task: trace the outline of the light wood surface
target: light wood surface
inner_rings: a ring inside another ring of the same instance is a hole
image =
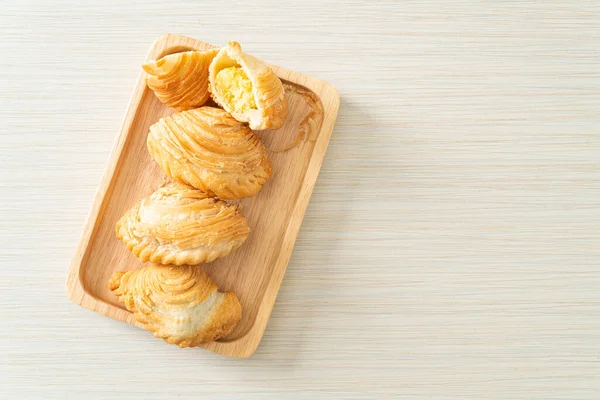
[[[233,291],[239,298],[243,311],[241,320],[230,335],[218,341],[202,346],[212,351],[234,357],[247,357],[253,354],[260,343],[282,280],[329,142],[339,107],[339,97],[336,90],[326,83],[280,67],[271,66],[285,85],[289,114],[283,128],[257,132],[266,148],[274,171],[272,177],[256,196],[239,201],[252,232],[242,247],[226,257],[203,265],[203,269],[209,274],[221,291]],[[140,268],[144,265],[115,237],[115,224],[130,207],[165,183],[168,179],[149,153],[147,147],[147,134],[151,125],[176,111],[162,104],[146,84],[147,73],[142,72],[133,93],[124,121],[108,163],[68,275],[67,292],[72,301],[94,311],[131,324],[142,327],[108,289],[107,284],[114,272]],[[153,42],[145,61],[155,60],[178,51],[207,50],[215,46],[182,35],[164,34]]]
[[[283,398],[527,399],[599,399],[600,386],[600,4],[596,1],[445,1],[306,1],[285,5],[281,2],[58,2],[38,3],[7,1],[0,3],[0,91],[3,99],[0,116],[0,398],[19,399]],[[136,328],[77,307],[65,296],[64,279],[149,44],[162,32],[177,32],[219,45],[236,38],[249,51],[277,65],[329,82],[340,91],[341,101],[338,120],[290,262],[262,342],[254,356],[239,361],[202,350],[188,351],[167,345]]]

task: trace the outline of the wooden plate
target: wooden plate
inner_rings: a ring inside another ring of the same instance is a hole
[[[263,335],[331,136],[339,105],[339,96],[332,86],[316,79],[272,65],[284,83],[290,112],[284,128],[274,131],[262,131],[258,133],[268,150],[273,167],[273,176],[257,196],[241,201],[252,231],[244,245],[228,256],[203,266],[221,289],[234,291],[240,299],[244,315],[236,328],[227,338],[203,346],[211,351],[234,357],[247,357],[254,353]],[[133,95],[124,121],[93,203],[91,211],[71,266],[67,282],[68,295],[73,302],[100,313],[136,326],[141,326],[107,288],[107,282],[115,270],[139,269],[142,265],[115,236],[115,223],[137,200],[148,195],[168,179],[147,152],[146,141],[149,126],[159,119],[174,112],[159,101],[145,83],[146,73],[142,71]],[[183,36],[170,34],[157,38],[149,52],[146,60],[153,60],[172,53],[190,50],[205,50],[214,46]]]

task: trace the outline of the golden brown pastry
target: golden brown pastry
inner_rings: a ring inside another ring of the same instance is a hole
[[[223,199],[237,199],[255,195],[270,177],[272,171],[266,150],[260,140],[248,127],[232,118],[230,114],[220,109],[211,107],[203,107],[198,109],[181,112],[162,119],[150,127],[147,143],[150,154],[162,168],[166,174],[174,180],[187,184]]]
[[[127,272],[120,271],[114,273],[109,282],[109,288],[144,327],[158,337],[169,343],[184,347],[192,347],[218,339],[230,333],[241,318],[241,306],[235,294],[231,292],[221,293],[207,274],[199,266],[168,266],[151,264],[143,268]]]
[[[179,111],[195,108],[203,105],[209,99],[208,82],[208,69],[211,62],[217,53],[218,49],[204,51],[190,51],[171,54],[141,66],[148,73],[147,84],[154,92],[161,102]]]
[[[237,120],[248,123],[253,130],[271,129],[277,129],[283,126],[288,114],[288,108],[282,83],[273,70],[261,60],[243,52],[240,45],[235,42],[229,42],[228,46],[222,48],[212,61],[209,68],[210,91],[214,100],[233,116]]]
[[[127,246],[130,251],[143,262],[149,261],[164,264],[182,265],[187,264],[193,265],[223,257],[239,247],[246,239],[250,230],[246,219],[240,212],[240,206],[228,204],[218,199],[212,198],[204,192],[179,183],[172,183],[160,188],[152,194],[138,203],[123,215],[116,225],[116,234]]]

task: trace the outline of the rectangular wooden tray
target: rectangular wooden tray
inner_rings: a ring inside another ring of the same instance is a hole
[[[258,133],[268,150],[273,169],[273,176],[257,196],[242,201],[244,214],[248,219],[252,232],[243,246],[226,257],[203,266],[221,289],[234,291],[240,299],[244,315],[236,328],[227,338],[203,346],[208,350],[234,357],[247,357],[254,353],[263,335],[331,136],[339,105],[338,92],[329,84],[301,74],[271,65],[284,83],[289,107],[289,115],[284,127],[276,131],[262,131]],[[160,102],[145,84],[146,73],[142,71],[131,99],[124,121],[93,203],[89,217],[70,268],[67,284],[68,297],[75,303],[99,313],[137,326],[141,326],[107,288],[107,282],[115,270],[139,269],[142,265],[115,236],[115,223],[137,200],[148,195],[166,181],[165,175],[148,154],[146,140],[149,127],[159,119],[175,112]],[[173,53],[190,50],[202,50],[215,47],[185,36],[169,34],[160,37],[154,42],[147,56],[148,61]]]

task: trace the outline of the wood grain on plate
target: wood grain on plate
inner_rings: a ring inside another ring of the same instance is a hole
[[[204,345],[211,351],[234,357],[247,357],[255,351],[262,337],[289,259],[333,129],[339,105],[339,96],[334,88],[324,82],[276,66],[272,66],[285,84],[290,113],[284,127],[276,131],[260,131],[259,135],[268,150],[273,167],[273,176],[257,196],[240,201],[252,230],[251,235],[243,246],[228,256],[204,266],[221,290],[233,290],[241,300],[244,316],[234,331],[222,340]],[[94,311],[134,325],[141,326],[107,289],[107,281],[114,271],[140,268],[142,265],[114,235],[115,222],[138,200],[158,188],[167,178],[147,152],[146,139],[149,127],[159,119],[174,112],[159,101],[145,83],[146,74],[141,72],[122,127],[95,198],[89,218],[71,266],[67,284],[68,294],[72,301]],[[167,54],[194,49],[203,50],[214,46],[183,36],[170,34],[159,37],[151,47],[147,59],[157,59]]]

